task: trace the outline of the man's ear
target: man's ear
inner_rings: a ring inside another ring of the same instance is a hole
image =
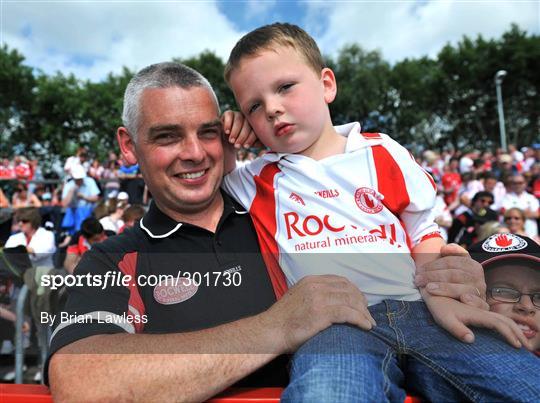
[[[125,127],[119,127],[117,131],[117,139],[123,158],[129,165],[133,165],[137,164],[137,159],[135,149],[135,144],[128,131]]]
[[[324,68],[321,72],[321,80],[323,84],[324,88],[324,98],[326,103],[329,104],[333,102],[337,94],[337,84],[335,76],[333,72],[330,68]]]

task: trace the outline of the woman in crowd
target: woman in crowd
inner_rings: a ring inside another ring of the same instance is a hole
[[[111,160],[106,167],[103,172],[102,177],[105,181],[105,198],[107,199],[113,197],[113,195],[118,193],[120,188],[120,182],[119,175],[118,164],[116,160]]]
[[[15,191],[12,197],[12,208],[16,209],[28,207],[34,207],[39,208],[42,204],[37,196],[33,193],[29,192],[28,187],[26,183],[20,182],[17,186]]]
[[[516,234],[522,236],[527,236],[525,229],[525,222],[526,218],[524,212],[519,208],[515,207],[509,209],[505,211],[504,216],[504,222],[507,227],[512,234]],[[539,237],[535,237],[534,240],[536,243],[540,243]]]
[[[105,230],[111,231],[117,234],[124,225],[122,218],[127,207],[129,206],[127,200],[127,194],[121,191],[117,199],[110,199],[105,202],[109,203],[114,206],[111,212],[109,210],[109,214],[103,217],[99,221]]]
[[[55,242],[54,233],[40,226],[42,220],[37,208],[25,207],[16,211],[15,216],[15,221],[20,231],[10,236],[5,244],[5,248],[17,247],[21,245],[25,247],[34,266],[38,266],[53,267],[53,261],[52,256],[56,249]]]

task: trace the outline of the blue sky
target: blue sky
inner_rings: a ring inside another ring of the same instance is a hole
[[[0,42],[22,52],[28,64],[49,73],[59,71],[95,81],[102,79],[110,72],[120,72],[123,66],[136,70],[149,64],[177,57],[189,57],[209,48],[225,59],[235,42],[248,31],[261,25],[277,21],[285,21],[299,24],[316,38],[323,53],[334,56],[346,43],[357,43],[369,50],[380,49],[385,59],[394,62],[406,57],[435,56],[446,42],[455,43],[464,35],[475,36],[481,34],[487,38],[499,37],[514,22],[530,33],[540,34],[540,0],[528,1],[464,1],[390,0],[368,1],[285,1],[271,0],[219,1],[127,0],[0,0]]]

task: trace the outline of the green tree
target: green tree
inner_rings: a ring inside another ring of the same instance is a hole
[[[24,58],[17,50],[10,49],[5,45],[0,48],[0,155],[12,155],[12,145],[16,142],[14,133],[21,124],[32,103],[33,95],[33,90],[36,81],[33,75],[31,68],[23,64]]]
[[[387,91],[389,79],[390,67],[388,63],[382,59],[380,52],[376,51],[367,52],[357,45],[353,44],[344,47],[339,53],[336,62],[330,62],[329,66],[333,68],[338,85],[338,93],[336,99],[330,106],[332,115],[335,123],[343,123],[353,121],[361,121],[365,130],[383,130],[388,95]]]
[[[207,50],[198,55],[198,56],[186,59],[174,59],[174,61],[182,63],[196,70],[206,77],[212,86],[220,103],[220,107],[222,112],[228,109],[237,109],[236,103],[232,92],[228,87],[224,79],[223,75],[225,63],[213,52]]]
[[[484,40],[480,35],[474,41],[466,37],[455,47],[448,45],[443,48],[437,57],[437,65],[441,72],[437,96],[434,100],[434,112],[444,117],[448,123],[448,139],[458,147],[468,144],[474,146],[499,145],[499,131],[494,76],[497,71],[503,69],[508,71],[508,75],[503,84],[504,104],[507,119],[506,126],[510,141],[523,145],[530,144],[538,135],[540,126],[539,121],[540,106],[538,96],[540,85],[537,72],[540,67],[540,36],[529,36],[515,25],[499,40]]]
[[[86,131],[86,145],[90,148],[97,158],[103,161],[107,157],[107,153],[111,150],[117,149],[116,136],[115,137],[116,129],[122,124],[121,117],[123,105],[123,96],[127,85],[134,73],[124,67],[123,72],[118,75],[109,74],[103,81],[97,83],[87,82],[84,84],[81,102],[81,113]]]

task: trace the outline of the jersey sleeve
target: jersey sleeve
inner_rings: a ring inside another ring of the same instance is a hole
[[[242,166],[238,167],[233,171],[225,176],[222,185],[224,190],[247,210],[249,211],[256,194],[256,186],[255,177],[259,175],[262,170],[269,162],[264,156]]]
[[[399,217],[407,232],[412,248],[422,241],[432,237],[441,237],[439,228],[435,221],[436,185],[431,177],[415,160],[408,150],[386,135],[381,135],[384,140],[382,144],[372,147],[377,174],[379,192],[384,196],[383,202],[395,215]]]

